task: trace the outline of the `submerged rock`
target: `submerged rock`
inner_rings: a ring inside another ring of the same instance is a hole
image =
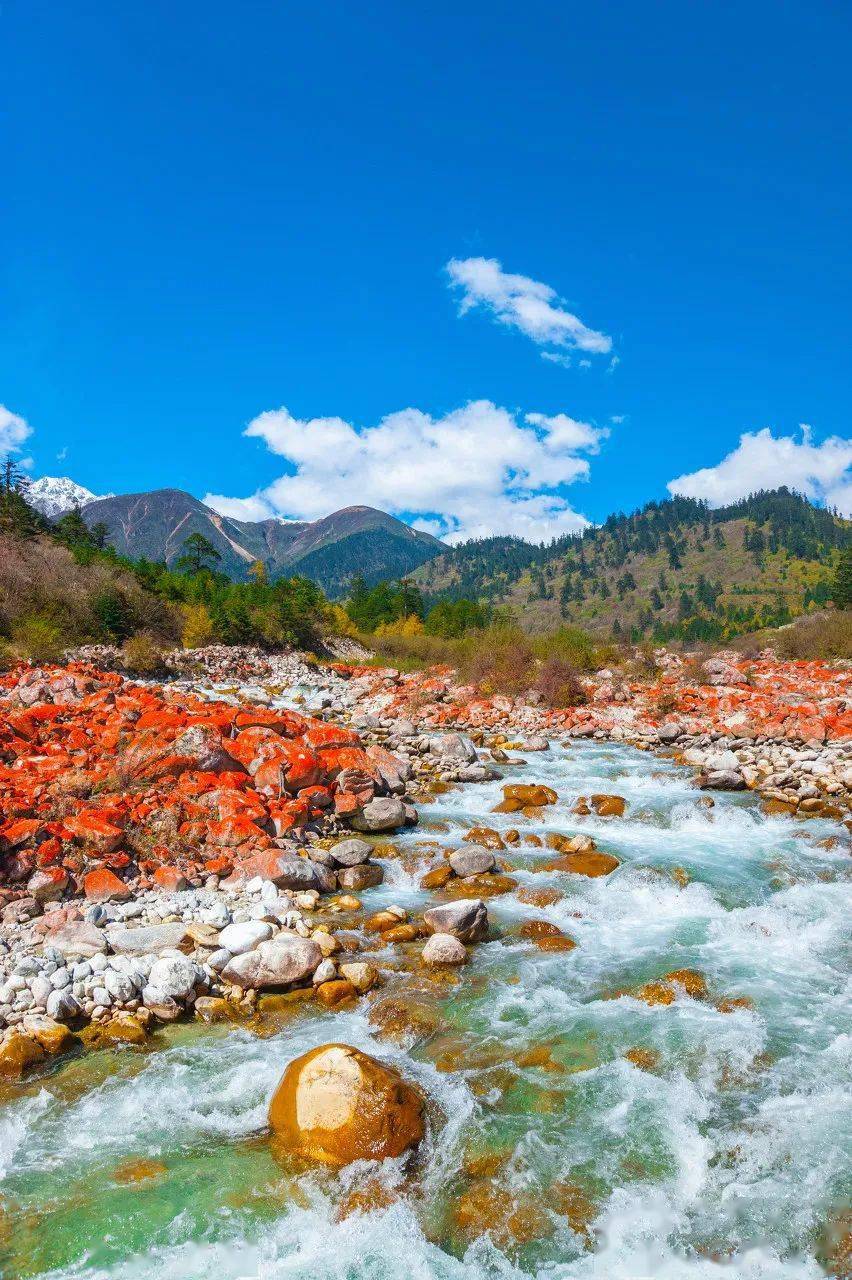
[[[275,1140],[285,1151],[325,1164],[339,1167],[357,1160],[380,1160],[398,1157],[418,1144],[424,1136],[424,1103],[419,1091],[388,1066],[346,1044],[324,1044],[290,1063],[270,1103],[269,1124]]]

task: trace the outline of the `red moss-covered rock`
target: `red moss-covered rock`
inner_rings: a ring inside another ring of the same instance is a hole
[[[88,900],[94,902],[119,901],[127,900],[132,894],[131,888],[110,870],[106,868],[99,868],[86,874],[83,881],[83,891]]]

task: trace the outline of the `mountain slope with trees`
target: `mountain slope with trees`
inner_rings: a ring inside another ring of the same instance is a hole
[[[538,547],[507,536],[473,541],[457,546],[420,567],[413,576],[427,600],[469,598],[495,606],[509,606],[527,631],[544,632],[567,623],[624,639],[722,640],[739,633],[782,624],[811,609],[820,608],[833,598],[833,586],[843,550],[852,546],[852,523],[783,488],[756,494],[723,508],[712,510],[702,503],[685,497],[650,503],[634,514],[614,514],[600,526]]]

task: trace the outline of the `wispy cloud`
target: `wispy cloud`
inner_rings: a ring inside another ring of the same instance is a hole
[[[818,445],[814,443],[810,427],[803,423],[800,428],[801,436],[775,436],[770,428],[740,435],[738,446],[716,465],[677,477],[668,483],[670,493],[706,500],[712,508],[725,505],[758,490],[786,486],[837,509],[844,515],[852,515],[852,439],[831,436]]]
[[[613,340],[608,335],[590,328],[564,305],[564,301],[551,286],[523,275],[504,272],[499,260],[477,257],[464,259],[451,259],[445,266],[452,287],[460,292],[459,314],[464,315],[476,307],[484,307],[500,324],[519,330],[540,346],[561,349],[573,349],[597,355],[610,354]],[[571,359],[557,351],[541,351],[542,359],[568,367]]]
[[[25,419],[0,404],[0,453],[20,452],[22,444],[32,435],[32,429]]]
[[[285,408],[259,414],[246,428],[244,435],[263,440],[271,451],[286,460],[289,469],[278,480],[246,499],[209,495],[203,500],[222,514],[248,519],[275,516],[311,520],[348,505],[365,503],[396,514],[451,541],[508,532],[535,541],[583,529],[589,522],[570,505],[565,493],[566,487],[589,476],[588,456],[596,453],[608,431],[564,414],[517,413],[480,399],[438,418],[413,408],[389,414],[373,425],[360,428],[338,417],[298,420]]]

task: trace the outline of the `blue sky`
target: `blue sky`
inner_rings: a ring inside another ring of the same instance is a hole
[[[848,73],[852,10],[843,3],[610,3],[585,9],[557,4],[293,5],[285,3],[67,4],[6,0],[0,12],[4,57],[2,100],[6,185],[2,227],[1,439],[33,459],[32,474],[68,474],[97,493],[177,485],[237,513],[309,516],[348,502],[373,501],[450,536],[508,530],[539,536],[665,495],[669,482],[718,502],[764,483],[786,482],[852,509],[848,335],[852,93]]]

